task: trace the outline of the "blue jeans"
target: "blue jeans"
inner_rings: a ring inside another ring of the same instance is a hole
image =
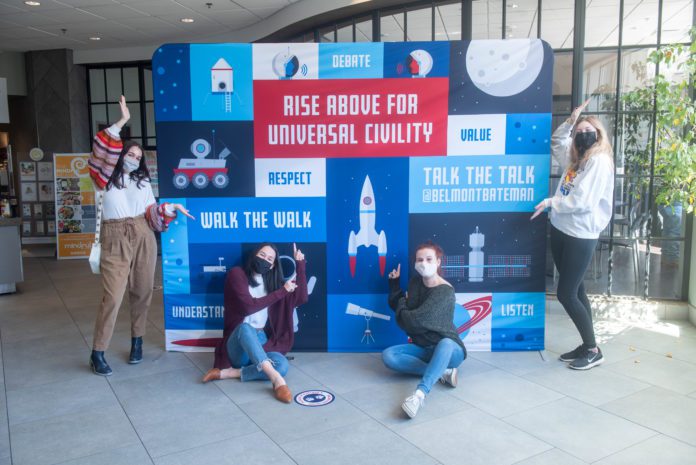
[[[241,381],[264,380],[268,380],[267,376],[261,369],[260,364],[266,361],[270,361],[281,376],[285,376],[289,368],[289,364],[285,356],[277,352],[272,352],[266,353],[263,348],[263,344],[267,343],[267,337],[263,330],[258,331],[247,323],[241,323],[233,332],[230,336],[227,343],[227,354],[232,367],[237,368],[241,368]]]
[[[433,386],[448,368],[456,368],[463,362],[464,353],[460,345],[451,339],[445,337],[434,346],[422,347],[415,344],[405,344],[389,347],[382,352],[383,361],[386,366],[398,372],[423,376],[417,387],[427,395]]]

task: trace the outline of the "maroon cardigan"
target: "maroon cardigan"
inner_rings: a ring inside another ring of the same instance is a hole
[[[285,354],[290,351],[294,342],[293,319],[293,310],[308,301],[307,284],[305,268],[305,260],[296,261],[296,279],[297,287],[293,292],[289,292],[283,287],[261,298],[253,298],[249,291],[249,281],[242,267],[235,267],[230,270],[227,275],[224,288],[224,303],[225,307],[223,337],[216,347],[214,367],[221,369],[230,368],[230,364],[226,349],[228,340],[233,331],[242,323],[245,317],[255,313],[264,308],[268,307],[268,319],[264,330],[267,336],[268,340],[263,347],[266,352],[278,352]]]

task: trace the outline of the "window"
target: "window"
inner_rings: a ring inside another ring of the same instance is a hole
[[[556,49],[573,48],[574,26],[574,0],[542,0],[541,28],[541,38],[549,43],[552,48]]]
[[[350,24],[339,26],[336,33],[337,42],[354,42],[353,35],[353,23],[348,23]]]
[[[381,41],[384,42],[405,41],[405,34],[404,21],[405,23],[404,13],[395,13],[397,14],[382,16],[380,19],[380,25]]]
[[[503,2],[500,0],[481,0],[472,3],[472,39],[502,39],[502,8]]]
[[[538,35],[537,27],[538,15],[538,0],[516,0],[513,2],[508,2],[506,10],[506,38],[536,38]]]
[[[320,29],[319,33],[320,41],[321,42],[336,42],[336,34],[335,29],[332,25],[331,27]]]
[[[371,42],[373,38],[373,33],[372,18],[368,18],[366,19],[358,20],[355,24],[355,42]]]
[[[442,40],[446,41],[457,40],[461,40],[461,3],[454,3],[435,7],[435,40]]]
[[[620,5],[618,1],[590,0],[586,0],[585,47],[614,46],[618,46],[619,9]]]
[[[431,41],[433,28],[432,27],[432,7],[428,7],[422,9],[414,10],[406,12],[406,23],[407,41]]]
[[[613,50],[611,51],[595,51],[585,52],[584,61],[583,86],[583,99],[593,97],[586,111],[594,112],[603,111],[614,111],[616,102],[617,66],[617,52]]]
[[[624,9],[622,31],[622,45],[651,44],[657,44],[657,39],[658,13],[659,5],[658,1],[630,0],[624,0]]]
[[[90,125],[90,131],[92,137],[102,128],[114,123],[120,115],[120,110],[118,101],[121,95],[125,95],[131,116],[130,120],[124,128],[124,136],[137,142],[150,150],[156,146],[156,138],[154,116],[154,101],[152,89],[152,77],[151,66],[148,62],[125,65],[88,66]]]
[[[665,44],[672,43],[689,42],[689,31],[692,27],[693,15],[693,0],[665,0],[661,3],[663,8],[662,15],[662,26],[661,43]]]

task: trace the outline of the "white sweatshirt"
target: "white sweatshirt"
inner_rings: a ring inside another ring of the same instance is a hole
[[[572,143],[571,133],[573,125],[564,121],[552,135],[551,146],[552,154],[564,171],[561,179],[554,195],[550,200],[550,223],[559,230],[571,236],[586,239],[597,239],[611,219],[614,178],[612,162],[610,158],[602,154],[594,154],[576,173],[569,169],[570,159],[569,149]]]

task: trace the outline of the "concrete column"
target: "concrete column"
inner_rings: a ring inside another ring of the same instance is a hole
[[[28,52],[26,56],[28,96],[33,110],[39,147],[48,155],[58,152],[80,152],[89,150],[89,140],[86,79],[86,71],[84,66],[74,64],[71,49],[52,50]]]

